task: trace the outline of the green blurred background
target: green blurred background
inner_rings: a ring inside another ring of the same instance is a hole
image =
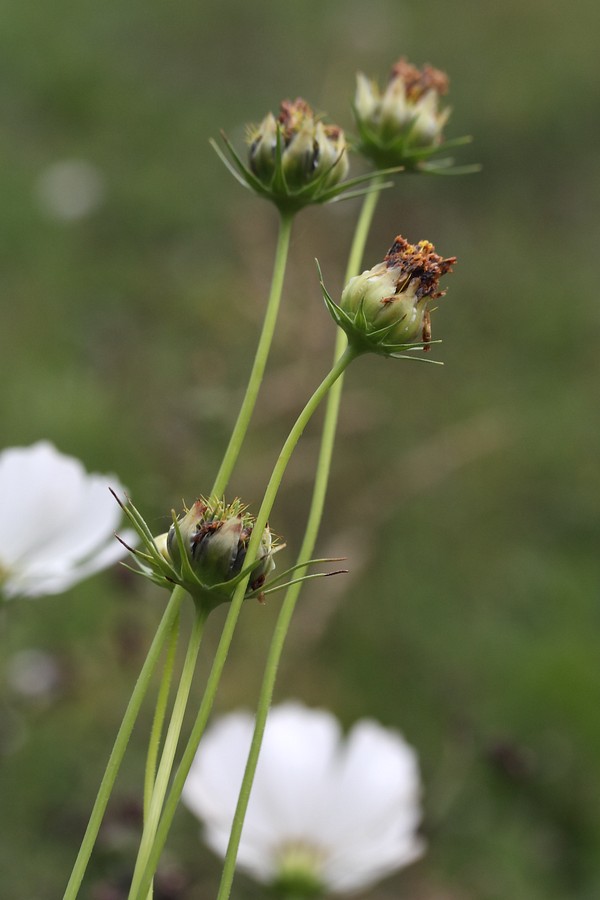
[[[425,787],[426,857],[368,893],[379,900],[592,900],[600,896],[600,648],[597,395],[599,307],[593,294],[600,232],[592,201],[599,133],[596,2],[580,0],[576,7],[540,2],[342,2],[264,3],[113,0],[33,4],[9,0],[2,17],[0,63],[2,228],[0,362],[1,445],[25,445],[46,437],[96,471],[116,472],[159,532],[171,507],[209,489],[241,399],[267,294],[276,227],[275,211],[236,185],[207,144],[221,127],[240,145],[245,122],[258,120],[281,99],[301,94],[348,129],[355,70],[383,79],[399,55],[447,70],[451,77],[449,137],[473,132],[475,143],[459,152],[461,162],[482,161],[482,174],[452,180],[404,176],[381,202],[364,263],[374,265],[399,231],[414,240],[426,237],[459,261],[434,325],[445,369],[363,358],[349,372],[320,554],[347,554],[351,573],[305,590],[291,633],[276,696],[329,707],[347,724],[367,715],[400,729],[419,751]],[[0,895],[11,900],[48,900],[61,896],[116,729],[166,597],[117,568],[59,597],[11,604],[2,617],[0,680]],[[231,488],[256,509],[277,450],[305,397],[329,364],[334,330],[320,299],[313,259],[318,256],[333,296],[339,291],[358,202],[302,212],[294,232],[281,322],[260,404]],[[120,900],[135,848],[148,706],[128,755],[83,895],[94,900]],[[218,712],[254,704],[279,602],[246,604],[217,702]],[[214,897],[220,865],[199,843],[197,821],[180,811],[157,888],[158,900]],[[318,439],[318,421],[302,439],[273,516],[273,526],[289,542],[284,561],[291,563],[303,529]],[[58,670],[55,684],[36,697],[20,693],[9,675],[22,650],[49,653]],[[52,189],[72,160],[66,178],[80,178],[83,207],[58,206]],[[211,617],[205,659],[215,647],[224,611]],[[261,897],[263,892],[240,876],[235,897]]]

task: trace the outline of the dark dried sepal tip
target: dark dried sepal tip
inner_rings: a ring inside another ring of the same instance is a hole
[[[328,563],[340,561],[345,558],[321,558],[317,559],[311,559],[297,564],[289,568],[267,582],[262,586],[258,586],[247,596],[256,597],[263,603],[265,596],[272,593],[276,593],[293,585],[302,583],[308,580],[349,573],[347,569],[340,569],[330,572],[323,572],[307,574],[286,581],[285,579],[294,572],[300,569],[303,570],[315,564]]]

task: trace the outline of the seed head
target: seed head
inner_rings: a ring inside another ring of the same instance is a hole
[[[456,258],[444,258],[437,254],[432,243],[425,240],[412,244],[399,234],[395,239],[383,261],[372,268],[351,279],[343,290],[338,307],[324,289],[326,303],[338,325],[346,331],[350,342],[361,352],[371,351],[388,356],[394,356],[409,350],[419,349],[428,350],[431,340],[430,302],[443,296],[445,291],[439,289],[440,278],[451,271]]]

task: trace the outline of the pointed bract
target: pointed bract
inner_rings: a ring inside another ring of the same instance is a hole
[[[399,235],[395,239],[383,262],[351,279],[343,290],[339,305],[334,302],[321,281],[324,300],[337,325],[345,331],[351,344],[359,352],[373,352],[386,356],[394,356],[413,350],[428,350],[432,342],[429,303],[446,292],[439,290],[439,281],[442,276],[452,271],[452,265],[457,261],[455,257],[445,259],[435,253],[433,244],[423,240],[414,245]]]

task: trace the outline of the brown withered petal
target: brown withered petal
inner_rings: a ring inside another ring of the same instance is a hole
[[[403,276],[407,279],[415,279],[419,282],[416,293],[419,298],[426,296],[435,299],[441,297],[446,292],[438,290],[439,281],[442,276],[452,271],[452,267],[456,262],[456,257],[444,258],[437,254],[432,243],[423,239],[415,245],[411,244],[402,236],[398,234],[384,259],[388,268],[399,268],[402,274],[398,281],[404,282]]]
[[[281,124],[284,140],[287,144],[298,131],[306,119],[314,119],[314,114],[312,109],[308,103],[303,99],[299,97],[295,101],[285,100],[281,102],[279,115],[276,120]]]
[[[425,65],[422,70],[407,61],[403,56],[392,68],[389,81],[399,78],[404,82],[407,99],[413,102],[418,101],[428,90],[434,90],[440,95],[447,94],[449,87],[449,78],[444,72],[429,65]]]

